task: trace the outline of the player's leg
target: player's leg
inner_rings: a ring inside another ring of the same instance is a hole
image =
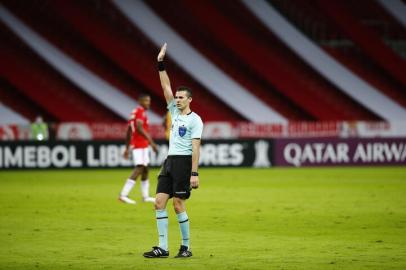
[[[154,246],[151,251],[146,252],[142,255],[147,258],[165,258],[169,256],[168,245],[168,214],[166,210],[166,205],[170,195],[165,193],[157,193],[155,203],[156,220],[159,242],[158,246]]]
[[[123,202],[131,204],[135,204],[136,202],[128,197],[136,182],[136,180],[138,177],[142,172],[143,171],[142,166],[136,166],[135,168],[128,179],[126,181],[120,193],[119,200]]]
[[[168,214],[166,208],[167,202],[169,198],[173,195],[172,184],[172,180],[168,174],[168,163],[166,160],[163,165],[159,176],[155,201],[156,219],[159,238],[159,245],[154,247],[153,247],[152,251],[146,252],[142,255],[145,257],[150,258],[169,257],[168,244]]]
[[[173,204],[175,212],[176,212],[180,230],[182,238],[182,242],[178,253],[175,258],[187,257],[191,257],[192,256],[192,252],[190,250],[190,225],[188,216],[186,210],[186,206],[185,202],[187,200],[175,197],[173,199]]]
[[[150,197],[149,194],[149,189],[150,185],[149,181],[148,172],[149,170],[147,166],[143,166],[143,170],[141,176],[141,191],[144,203],[145,202],[155,202],[155,198]]]
[[[166,209],[166,205],[169,198],[169,194],[163,193],[158,193],[156,196],[155,206],[157,227],[159,238],[159,247],[167,251],[168,251],[168,214]]]
[[[143,149],[132,149],[132,154],[133,160],[135,167],[130,176],[126,181],[120,193],[119,200],[123,202],[131,204],[135,204],[136,202],[128,197],[130,192],[133,188],[139,175],[141,175],[143,171],[143,167],[144,159],[143,154],[141,150]]]
[[[149,172],[148,166],[149,162],[149,148],[145,148],[143,151],[144,157],[144,164],[143,169],[141,175],[141,183],[140,188],[141,186],[141,191],[144,203],[145,202],[155,202],[155,198],[150,197],[149,194],[149,186],[150,188],[149,180],[149,176],[148,178]]]
[[[183,158],[176,161],[175,171],[173,172],[176,179],[174,179],[174,194],[173,203],[174,209],[176,213],[182,238],[182,242],[180,247],[179,252],[176,257],[177,258],[191,257],[192,253],[190,250],[190,225],[188,216],[186,210],[186,201],[190,196],[190,192],[191,190],[190,185],[191,163],[191,158]]]
[[[176,212],[180,230],[182,238],[182,242],[178,253],[175,258],[190,257],[191,257],[192,253],[190,249],[190,225],[188,216],[186,210],[186,206],[185,202],[187,200],[175,197],[173,199],[173,204],[175,212]]]
[[[169,256],[168,245],[168,214],[166,210],[166,205],[169,198],[169,194],[162,193],[158,193],[156,196],[155,206],[156,214],[156,219],[157,227],[159,238],[159,242],[158,246],[154,246],[151,251],[146,252],[142,255],[147,258],[166,258]]]

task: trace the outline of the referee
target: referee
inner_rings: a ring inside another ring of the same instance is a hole
[[[168,156],[163,165],[158,177],[157,191],[155,204],[157,225],[159,236],[159,246],[153,247],[152,251],[146,252],[143,255],[148,258],[169,257],[168,244],[168,215],[166,210],[166,206],[169,199],[173,197],[173,204],[178,220],[182,238],[182,243],[176,258],[191,257],[190,242],[189,220],[186,211],[186,201],[190,196],[191,188],[198,188],[199,184],[198,171],[198,164],[200,152],[201,137],[203,129],[203,123],[200,117],[189,108],[192,101],[192,92],[190,88],[181,86],[176,91],[174,96],[171,88],[170,81],[163,62],[165,56],[167,44],[165,43],[162,47],[157,57],[160,81],[171,117],[171,127]]]

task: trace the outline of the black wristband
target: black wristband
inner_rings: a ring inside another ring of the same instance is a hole
[[[160,71],[164,71],[165,69],[164,61],[158,61],[158,70]]]
[[[191,176],[198,176],[199,175],[198,172],[191,172]]]

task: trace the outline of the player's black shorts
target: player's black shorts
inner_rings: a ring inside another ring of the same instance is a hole
[[[172,197],[175,197],[183,199],[188,199],[190,196],[191,188],[190,181],[192,165],[192,157],[185,155],[177,155],[173,156],[168,156],[163,165],[159,174],[158,178],[157,193],[163,193],[168,194]]]

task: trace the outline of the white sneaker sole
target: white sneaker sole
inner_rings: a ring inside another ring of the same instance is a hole
[[[151,197],[146,197],[148,198],[143,198],[143,202],[148,202],[155,203],[155,198]]]
[[[135,205],[136,203],[135,201],[127,197],[122,196],[118,198],[119,200],[120,201],[124,203],[131,204]]]

